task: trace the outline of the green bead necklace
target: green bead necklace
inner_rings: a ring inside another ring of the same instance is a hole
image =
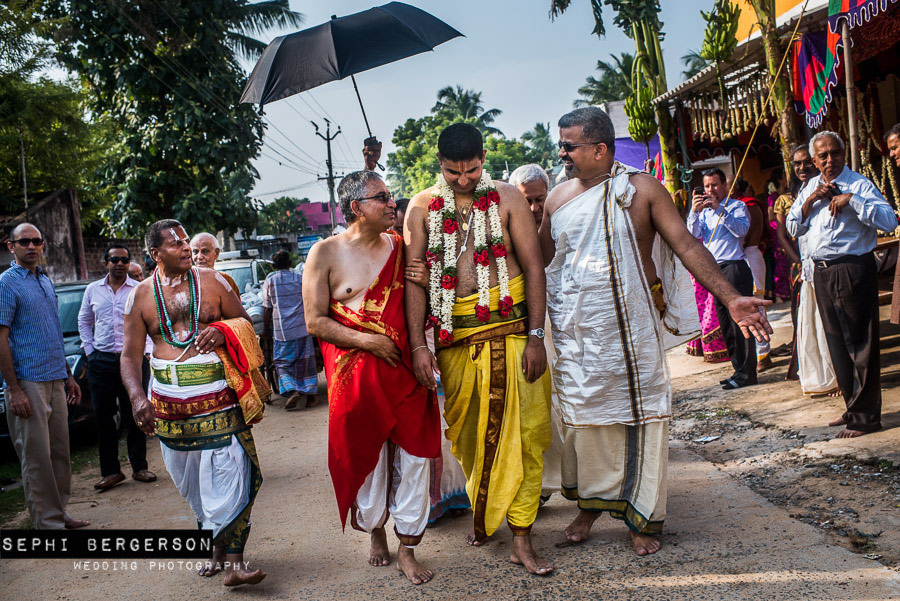
[[[179,348],[187,348],[197,335],[199,330],[199,304],[197,296],[198,285],[193,267],[189,272],[188,282],[190,294],[190,302],[189,307],[191,319],[191,329],[185,341],[180,341],[172,330],[172,322],[167,310],[164,297],[161,288],[159,269],[155,270],[153,277],[154,294],[161,333],[165,342],[172,346]]]

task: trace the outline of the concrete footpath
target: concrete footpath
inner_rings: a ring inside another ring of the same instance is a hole
[[[670,458],[668,515],[662,551],[651,557],[637,558],[623,524],[604,516],[595,524],[593,538],[580,546],[568,546],[562,533],[576,507],[555,494],[540,512],[534,531],[536,549],[556,563],[556,573],[548,578],[533,577],[509,561],[509,533],[503,530],[481,549],[467,547],[462,539],[471,526],[471,516],[453,519],[427,531],[417,556],[437,573],[431,583],[416,587],[404,579],[394,565],[378,568],[367,566],[367,536],[349,529],[342,534],[327,469],[326,406],[286,414],[278,400],[254,431],[265,480],[257,501],[246,559],[269,573],[262,585],[234,590],[224,589],[218,576],[207,580],[186,569],[150,570],[148,561],[138,561],[135,569],[85,572],[73,569],[72,560],[0,560],[4,599],[124,599],[208,599],[230,597],[269,599],[597,599],[736,600],[740,599],[869,600],[900,598],[900,579],[895,571],[827,542],[824,533],[795,519],[682,444],[673,441]],[[75,477],[71,515],[92,520],[94,528],[191,528],[195,520],[164,471],[157,442],[149,444],[150,467],[160,475],[159,482],[147,485],[131,481],[100,495],[91,488],[100,475],[90,470]]]

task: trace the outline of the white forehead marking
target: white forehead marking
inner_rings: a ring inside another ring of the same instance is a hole
[[[130,293],[126,301],[125,310],[125,314],[129,316],[132,310],[136,294],[137,288],[135,287]]]
[[[172,236],[176,241],[179,240],[179,239],[174,229],[175,228],[169,228],[169,232],[170,232]]]

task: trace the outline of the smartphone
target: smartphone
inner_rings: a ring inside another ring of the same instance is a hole
[[[704,192],[704,188],[702,186],[698,186],[693,189],[693,194],[696,195],[702,195],[706,192]]]

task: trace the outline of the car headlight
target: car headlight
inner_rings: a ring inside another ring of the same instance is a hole
[[[69,355],[65,358],[70,371],[77,380],[81,375],[79,371],[82,367],[82,356],[79,352],[78,354]]]

